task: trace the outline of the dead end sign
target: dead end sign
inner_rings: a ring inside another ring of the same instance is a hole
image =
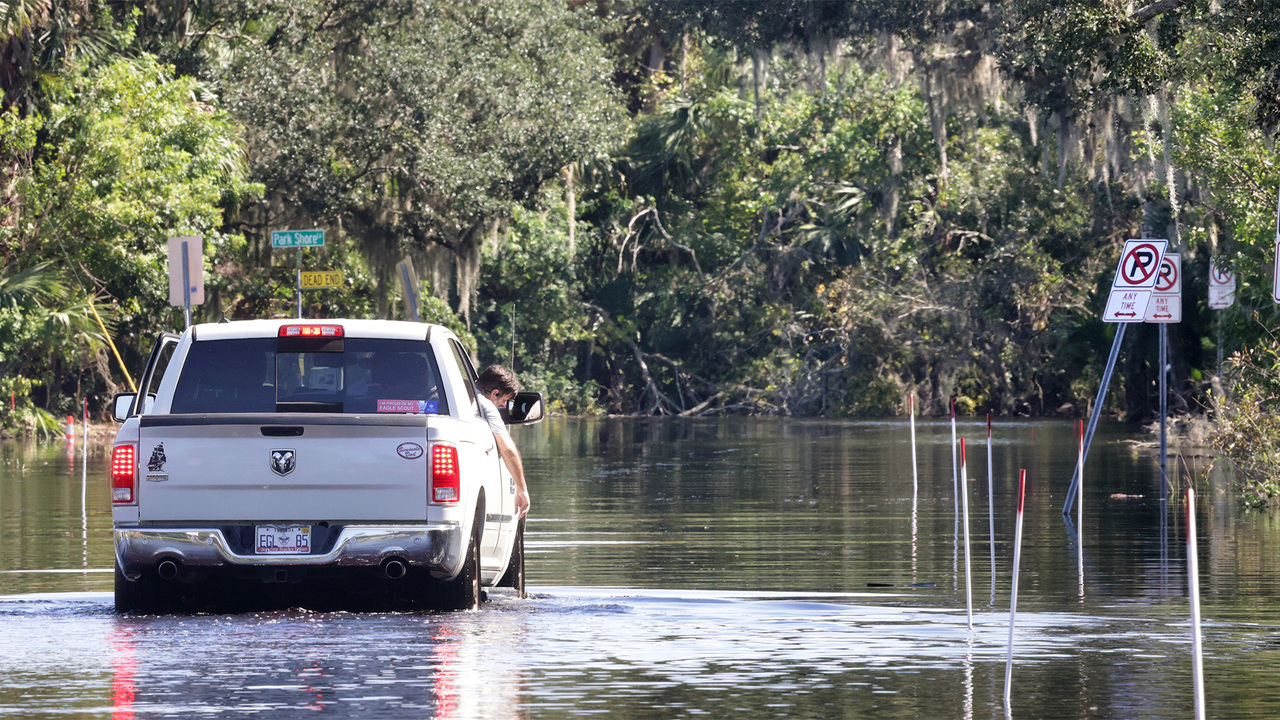
[[[1136,239],[1127,241],[1122,252],[1103,318],[1107,322],[1142,322],[1146,319],[1147,309],[1153,290],[1161,277],[1160,270],[1168,243],[1166,239]]]

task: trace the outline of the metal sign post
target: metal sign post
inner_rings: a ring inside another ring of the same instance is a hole
[[[1133,239],[1125,242],[1103,317],[1103,321],[1119,323],[1095,403],[1090,416],[1083,449],[1074,472],[1062,511],[1063,515],[1069,517],[1076,499],[1081,475],[1105,400],[1127,324],[1145,321],[1148,306],[1159,276],[1168,243],[1167,239]]]
[[[302,286],[301,269],[302,261],[301,250],[305,247],[323,247],[325,243],[325,231],[321,229],[314,229],[310,230],[285,230],[271,231],[272,248],[298,248],[295,271],[295,293],[297,317],[302,319]]]
[[[170,237],[168,241],[169,259],[169,301],[171,305],[183,307],[185,327],[189,328],[191,324],[191,305],[201,305],[204,301],[202,240],[199,236]]]
[[[184,239],[181,243],[181,253],[184,308],[184,329],[189,328],[191,324],[191,312],[190,271],[188,253],[189,242]]]
[[[1278,202],[1277,212],[1276,238],[1273,271],[1273,301],[1280,304],[1280,202]]]
[[[1168,337],[1167,324],[1181,322],[1181,270],[1180,253],[1167,253],[1162,263],[1146,318],[1146,322],[1159,324],[1159,349],[1158,353],[1159,373],[1160,455],[1161,496],[1165,498],[1168,487],[1167,472],[1167,405],[1168,393],[1167,380],[1169,368],[1168,359]]]
[[[411,318],[415,322],[420,322],[420,316],[419,309],[421,300],[420,296],[421,290],[417,276],[410,258],[406,257],[396,265],[404,292],[403,299],[406,312],[406,319]]]

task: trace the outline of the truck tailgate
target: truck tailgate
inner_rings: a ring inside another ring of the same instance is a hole
[[[144,523],[179,524],[190,521],[412,521],[423,522],[427,516],[427,416],[407,414],[331,415],[301,414],[151,415],[140,418],[138,517]]]

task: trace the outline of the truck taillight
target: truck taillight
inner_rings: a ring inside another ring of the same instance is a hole
[[[457,448],[449,445],[438,444],[432,446],[432,500],[436,502],[449,503],[458,502],[460,498],[460,477]]]
[[[133,444],[114,445],[111,464],[112,498],[112,503],[132,503],[134,499],[134,493],[136,485],[136,449]]]

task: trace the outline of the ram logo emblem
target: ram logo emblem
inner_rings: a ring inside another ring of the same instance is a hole
[[[295,450],[291,449],[274,449],[270,451],[270,466],[273,472],[282,476],[289,474],[295,469]]]

